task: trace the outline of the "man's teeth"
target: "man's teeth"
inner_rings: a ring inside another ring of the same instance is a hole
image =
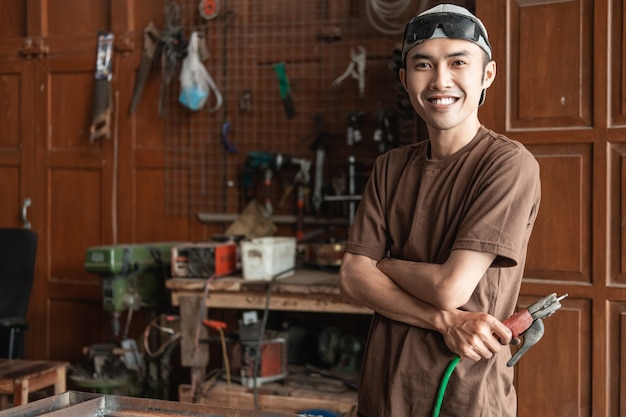
[[[433,104],[440,105],[448,105],[454,103],[455,99],[456,98],[452,98],[448,97],[450,98],[437,98],[431,99],[431,101]]]

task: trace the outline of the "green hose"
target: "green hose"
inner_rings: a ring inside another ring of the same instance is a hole
[[[439,415],[442,403],[446,388],[448,384],[449,379],[452,373],[459,362],[461,360],[459,356],[455,356],[451,361],[445,371],[440,383],[434,408],[433,409],[432,417],[438,417]]]

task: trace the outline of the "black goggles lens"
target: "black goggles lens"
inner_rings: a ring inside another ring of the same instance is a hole
[[[450,38],[470,40],[476,43],[481,35],[487,43],[487,38],[477,23],[471,19],[465,16],[452,14],[442,14],[434,13],[413,18],[406,27],[404,39],[405,44],[409,44],[417,41],[430,39],[437,28],[441,27],[445,34]]]

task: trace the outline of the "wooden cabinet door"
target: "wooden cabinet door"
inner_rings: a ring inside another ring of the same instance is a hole
[[[23,179],[33,176],[33,164],[29,164],[34,154],[33,129],[29,124],[33,102],[33,89],[29,82],[33,75],[34,67],[32,63],[18,59],[9,60],[0,58],[0,194],[0,227],[30,227],[30,213],[33,200],[33,187]]]
[[[110,196],[111,184],[110,143],[89,141],[96,49],[96,31],[111,27],[111,6],[108,0],[83,2],[79,1],[25,1],[15,0],[3,5],[3,11],[0,15],[0,28],[13,27],[13,31],[4,30],[0,63],[1,107],[5,116],[0,135],[0,164],[2,188],[8,191],[1,209],[2,219],[12,219],[9,225],[19,224],[21,206],[25,198],[30,198],[31,204],[28,213],[31,226],[39,235],[36,275],[30,302],[25,352],[26,357],[82,360],[82,346],[106,340],[108,319],[102,312],[99,278],[86,274],[83,267],[85,248],[110,239]]]
[[[31,203],[26,216],[32,227],[39,235],[37,266],[28,315],[29,329],[26,334],[25,357],[64,359],[78,362],[84,360],[81,347],[110,339],[108,317],[102,312],[100,278],[87,274],[83,268],[85,248],[111,241],[112,145],[110,139],[91,143],[89,139],[96,58],[97,30],[111,28],[114,6],[110,0],[88,1],[38,1],[14,0],[4,3],[0,16],[0,105],[2,119],[0,133],[0,186],[4,192],[0,212],[3,225],[20,226],[23,200],[29,198]]]
[[[479,114],[482,122],[492,129],[524,144],[537,158],[541,170],[542,202],[529,245],[524,278],[518,308],[524,308],[549,293],[568,294],[560,311],[545,320],[545,335],[515,366],[519,417],[606,416],[607,381],[606,348],[609,337],[606,333],[608,302],[613,295],[607,289],[608,266],[607,239],[607,151],[609,147],[607,123],[607,42],[606,31],[607,1],[577,0],[543,0],[537,1],[503,0],[476,0],[476,10],[488,28],[498,72],[496,79]]]
[[[30,326],[26,336],[26,357],[59,359],[82,363],[86,359],[82,352],[83,346],[112,341],[110,318],[102,309],[101,277],[85,272],[84,261],[86,248],[105,244],[181,240],[187,239],[189,218],[168,218],[164,213],[163,129],[157,110],[160,78],[152,76],[147,83],[139,106],[132,116],[128,113],[136,73],[141,61],[143,28],[151,21],[158,27],[164,27],[164,0],[6,0],[0,10],[0,177],[0,221],[3,226],[20,226],[23,199],[30,198],[28,219],[40,236],[36,274],[28,316]],[[91,142],[90,137],[98,34],[101,30],[114,33],[113,74],[111,85],[111,103],[110,136]]]

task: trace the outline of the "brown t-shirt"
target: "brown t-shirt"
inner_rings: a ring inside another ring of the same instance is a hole
[[[489,252],[497,255],[493,265],[481,279],[464,310],[486,312],[502,320],[514,313],[523,273],[527,245],[540,203],[539,165],[532,154],[521,144],[481,127],[474,139],[455,154],[437,161],[428,159],[429,142],[425,141],[392,150],[378,157],[358,208],[345,250],[379,260],[385,256],[428,263],[444,263],[453,249],[462,249]],[[431,415],[440,381],[449,362],[454,356],[439,333],[392,320],[375,313],[373,317],[363,363],[359,396],[359,414],[364,417],[426,417]],[[453,417],[510,417],[516,415],[516,396],[513,384],[513,370],[505,365],[511,355],[510,349],[505,348],[488,361],[461,360],[450,379],[439,415]]]

